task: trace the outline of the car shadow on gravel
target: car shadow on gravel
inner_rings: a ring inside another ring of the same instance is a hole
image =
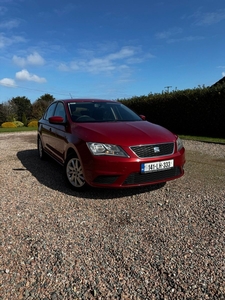
[[[153,191],[153,190],[157,190],[163,187],[166,183],[154,185],[151,185],[147,187],[143,187],[123,189],[111,189],[107,188],[105,189],[95,188],[91,188],[86,191],[81,193],[74,191],[67,186],[63,174],[63,167],[49,157],[44,161],[39,159],[37,149],[28,149],[30,150],[19,151],[17,154],[18,159],[20,160],[24,168],[14,169],[15,172],[20,172],[29,171],[39,182],[47,187],[61,192],[70,195],[82,198],[101,199],[108,199],[117,198],[135,195]]]

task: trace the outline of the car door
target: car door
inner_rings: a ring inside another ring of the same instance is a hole
[[[52,154],[53,144],[53,137],[52,128],[52,124],[50,124],[49,119],[50,117],[54,116],[54,114],[56,107],[57,103],[55,103],[53,102],[48,108],[46,112],[43,117],[43,120],[41,124],[40,133],[41,131],[43,145],[46,151]]]
[[[58,161],[59,160],[62,164],[63,162],[63,156],[64,150],[66,147],[67,139],[65,127],[66,127],[66,123],[67,119],[65,110],[64,105],[62,102],[58,102],[56,108],[54,112],[54,116],[58,116],[62,117],[64,121],[63,122],[62,124],[52,124],[52,140],[54,155]]]

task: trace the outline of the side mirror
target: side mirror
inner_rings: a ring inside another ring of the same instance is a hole
[[[146,120],[146,117],[143,115],[139,115],[142,120]]]
[[[64,118],[60,116],[54,116],[49,118],[49,122],[52,124],[64,124],[65,122],[64,123]]]

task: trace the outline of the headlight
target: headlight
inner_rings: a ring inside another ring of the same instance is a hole
[[[109,144],[96,143],[92,142],[87,142],[87,145],[89,149],[93,155],[105,155],[114,156],[129,157],[125,151],[120,147],[115,145]]]
[[[183,148],[183,144],[182,140],[178,137],[176,141],[177,147],[177,151],[179,151]]]

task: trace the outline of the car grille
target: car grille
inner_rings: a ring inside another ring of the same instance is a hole
[[[129,148],[137,155],[137,156],[141,158],[156,157],[169,155],[173,154],[174,150],[174,143],[166,143],[164,144],[155,144],[140,146],[133,146]]]
[[[179,167],[175,167],[167,170],[154,172],[144,174],[138,173],[134,173],[130,174],[124,182],[123,185],[137,184],[148,183],[164,180],[172,179],[174,177],[181,175],[181,171]]]

